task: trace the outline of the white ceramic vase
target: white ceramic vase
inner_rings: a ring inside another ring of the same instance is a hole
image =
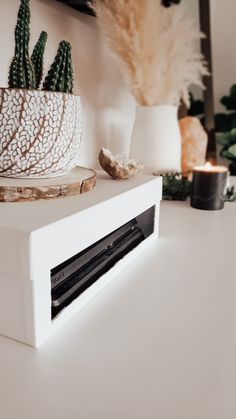
[[[170,105],[148,106],[138,106],[136,110],[136,115],[132,134],[130,155],[144,164],[146,171],[171,172],[181,172],[181,138],[177,115],[177,107]]]
[[[72,94],[32,90],[0,88],[0,176],[20,178],[43,178],[61,176],[66,174],[78,164],[78,159],[80,148],[82,127],[81,126],[81,108],[80,97]]]

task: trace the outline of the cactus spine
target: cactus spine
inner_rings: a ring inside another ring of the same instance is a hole
[[[31,89],[35,88],[35,82],[34,71],[32,63],[29,57],[29,46],[30,32],[29,27],[30,21],[30,17],[29,0],[21,0],[20,9],[19,7],[17,22],[15,30],[15,54],[12,61],[10,68],[9,75],[9,87]]]
[[[46,32],[42,31],[41,33],[38,41],[34,48],[31,58],[31,61],[34,67],[35,81],[35,85],[36,89],[39,89],[43,74],[43,69],[44,53],[47,40],[48,36]]]
[[[71,46],[69,42],[64,40],[60,42],[58,50],[54,61],[50,69],[43,85],[43,90],[70,93],[72,93],[73,87],[73,76],[72,65],[71,50]]]

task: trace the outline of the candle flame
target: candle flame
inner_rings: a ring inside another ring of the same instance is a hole
[[[228,172],[228,168],[223,166],[213,165],[212,166],[211,162],[206,162],[204,165],[200,166],[196,166],[194,167],[194,171],[198,171],[212,173],[223,173]]]
[[[204,167],[207,171],[211,171],[212,169],[212,164],[210,162],[206,162]]]

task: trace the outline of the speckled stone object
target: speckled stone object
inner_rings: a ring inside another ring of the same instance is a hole
[[[64,175],[74,168],[78,162],[81,140],[81,106],[80,97],[75,95],[62,93],[31,90],[0,88],[0,175],[18,178],[40,178],[60,176]]]
[[[96,186],[96,172],[90,169],[80,167],[76,167],[68,174],[59,178],[43,179],[12,179],[0,177],[0,202],[18,202],[42,200],[46,200],[77,195],[90,191]]]

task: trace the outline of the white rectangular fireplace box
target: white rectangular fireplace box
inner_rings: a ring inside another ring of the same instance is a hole
[[[114,181],[103,173],[99,173],[97,179],[97,185],[93,191],[78,196],[53,200],[24,203],[0,203],[0,334],[7,336],[36,347],[42,343],[77,312],[83,305],[93,297],[130,261],[158,236],[159,210],[162,183],[161,178],[144,175],[140,175],[128,180]],[[153,213],[153,225],[151,233],[146,237],[134,249],[130,251],[85,289],[57,314],[52,319],[51,270],[105,237],[141,214],[146,213],[150,208]]]

